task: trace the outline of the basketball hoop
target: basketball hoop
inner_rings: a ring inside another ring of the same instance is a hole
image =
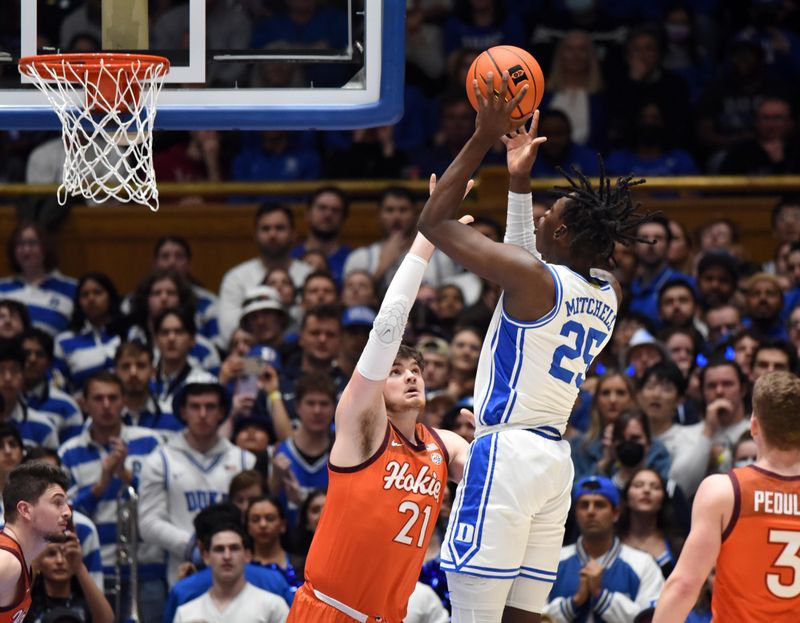
[[[45,94],[62,123],[62,140],[66,156],[64,166],[63,181],[58,190],[58,201],[62,205],[66,204],[67,194],[78,195],[97,203],[113,198],[121,202],[133,202],[148,206],[154,211],[158,209],[158,193],[153,166],[152,133],[156,111],[156,100],[170,66],[167,58],[149,55],[105,53],[86,54],[59,54],[30,56],[19,59],[19,72],[32,79],[33,84]]]

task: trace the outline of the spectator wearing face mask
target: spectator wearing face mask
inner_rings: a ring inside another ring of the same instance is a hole
[[[757,449],[757,445],[754,440],[750,431],[746,430],[741,436],[733,448],[733,459],[735,468],[745,467],[754,463],[758,460]]]
[[[659,441],[652,438],[647,417],[640,409],[632,408],[620,414],[611,431],[611,460],[606,464],[598,464],[594,474],[608,476],[613,480],[618,489],[623,490],[633,473],[645,466],[657,472],[666,481],[669,477],[671,458],[665,446]]]

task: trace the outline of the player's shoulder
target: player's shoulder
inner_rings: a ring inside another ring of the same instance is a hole
[[[734,472],[728,472],[709,475],[701,482],[696,494],[695,499],[700,499],[710,503],[732,499],[734,493],[734,481],[738,482],[738,478]]]

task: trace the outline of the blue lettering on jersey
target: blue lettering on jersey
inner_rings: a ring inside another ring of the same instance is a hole
[[[567,314],[568,318],[576,314],[588,314],[596,317],[611,331],[616,318],[616,314],[613,308],[601,300],[593,297],[575,297],[565,302]]]
[[[184,492],[188,511],[191,512],[199,511],[213,504],[223,502],[225,496],[218,491],[209,491],[197,490],[195,491],[188,491]]]

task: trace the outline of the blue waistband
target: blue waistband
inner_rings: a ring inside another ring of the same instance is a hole
[[[546,439],[554,441],[559,441],[563,439],[560,433],[556,428],[549,426],[540,426],[540,427],[524,429]]]

